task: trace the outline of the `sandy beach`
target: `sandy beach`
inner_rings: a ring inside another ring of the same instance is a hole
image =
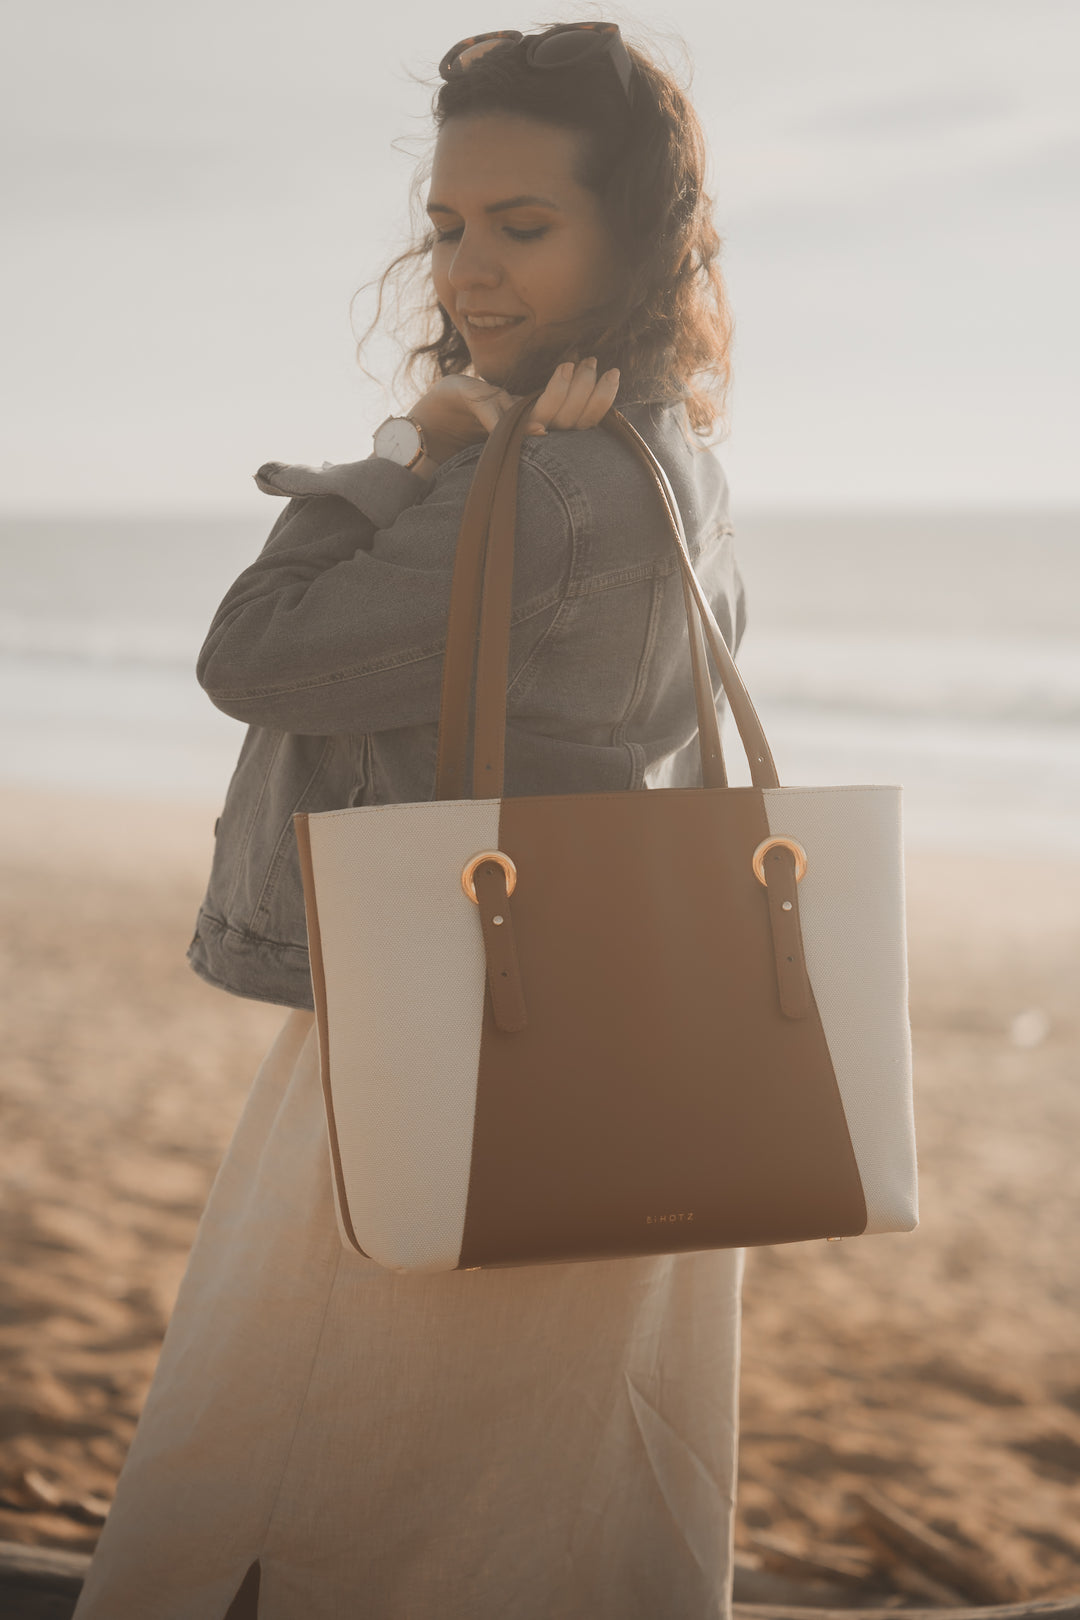
[[[870,1487],[945,1536],[988,1553],[1020,1597],[1080,1590],[1080,1064],[1076,987],[1080,918],[1080,864],[919,854],[908,859],[908,896],[922,1221],[916,1234],[754,1251],[749,1257],[745,1297],[739,1543],[750,1551],[763,1535],[809,1552],[853,1545],[851,1494]],[[172,808],[10,788],[0,794],[2,924],[4,1215],[2,1239],[0,1539],[90,1549],[142,1403],[203,1201],[257,1066],[285,1011],[228,996],[199,982],[183,959],[209,864],[216,806]]]

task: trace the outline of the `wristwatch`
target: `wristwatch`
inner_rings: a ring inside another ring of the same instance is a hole
[[[410,416],[389,416],[376,430],[373,437],[374,452],[377,457],[391,460],[408,469],[419,470],[419,465],[427,456],[427,448],[422,429]]]

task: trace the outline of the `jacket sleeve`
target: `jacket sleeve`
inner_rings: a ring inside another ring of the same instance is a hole
[[[431,484],[381,458],[320,470],[266,464],[256,482],[276,492],[322,488],[333,492],[296,495],[274,526],[257,560],[234,581],[216,612],[197,661],[197,680],[217,707],[242,722],[302,734],[379,731],[438,721],[453,564],[463,508],[481,450],[479,444],[445,464]],[[511,643],[511,680],[527,661],[557,611],[570,575],[574,534],[568,505],[541,460],[547,444],[525,448],[519,478]]]

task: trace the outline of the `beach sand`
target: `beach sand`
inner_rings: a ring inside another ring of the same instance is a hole
[[[1080,912],[1080,864],[918,854],[907,865],[922,1223],[917,1233],[751,1252],[745,1294],[739,1542],[770,1534],[807,1551],[851,1542],[851,1494],[869,1486],[941,1533],[989,1552],[1022,1596],[1080,1589],[1080,1022],[1076,994]],[[11,788],[0,793],[4,1171],[0,1335],[0,1539],[90,1549],[97,1535],[93,1498],[108,1499],[134,1427],[203,1201],[259,1061],[285,1015],[281,1009],[228,996],[199,982],[183,959],[208,870],[216,806],[171,808]],[[41,1481],[84,1508],[49,1509],[41,1498]]]

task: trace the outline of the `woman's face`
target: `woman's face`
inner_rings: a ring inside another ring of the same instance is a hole
[[[432,277],[437,297],[468,346],[476,375],[501,386],[523,350],[558,340],[557,323],[575,319],[612,294],[615,272],[614,243],[600,216],[598,197],[578,182],[573,172],[582,135],[529,118],[494,114],[449,118],[438,135],[427,210],[439,236],[432,251]]]

